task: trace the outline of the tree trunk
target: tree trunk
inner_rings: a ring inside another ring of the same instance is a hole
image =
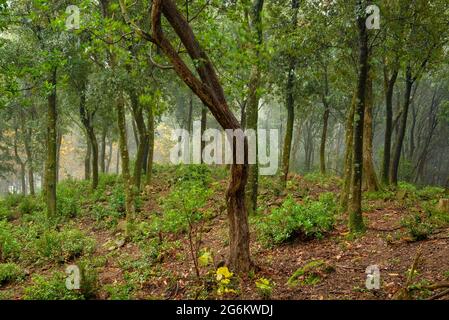
[[[105,173],[109,173],[110,171],[110,165],[112,161],[113,147],[113,143],[112,139],[110,139],[109,144],[109,150],[107,160]]]
[[[325,160],[326,152],[325,153],[327,137],[328,127],[328,122],[330,113],[329,102],[329,87],[327,70],[327,66],[325,66],[324,75],[324,92],[322,98],[323,105],[325,109],[323,115],[323,125],[321,138],[320,149],[320,171],[322,175],[326,174],[326,158]]]
[[[204,104],[202,107],[201,118],[200,126],[201,134],[201,138],[204,136],[204,132],[206,131],[207,127],[207,108]],[[205,141],[204,141],[201,139],[201,163],[203,163],[203,151],[205,147]]]
[[[94,129],[92,122],[93,114],[92,112],[86,109],[86,102],[85,91],[86,87],[84,83],[80,93],[80,105],[79,109],[81,121],[86,130],[87,136],[88,144],[85,167],[86,168],[85,174],[86,172],[85,178],[89,180],[90,174],[90,169],[86,170],[91,166],[92,170],[92,189],[96,189],[98,185],[98,144]]]
[[[91,176],[91,161],[92,149],[90,140],[87,134],[86,135],[86,152],[84,162],[84,179],[86,180],[90,180]]]
[[[384,151],[382,171],[382,182],[387,185],[389,184],[389,179],[391,156],[392,127],[393,113],[393,100],[394,88],[398,74],[398,69],[399,68],[395,67],[390,78],[388,76],[388,71],[386,66],[384,66],[384,86],[385,90],[386,112],[386,123],[384,143]]]
[[[47,125],[47,141],[45,171],[45,195],[48,217],[54,217],[57,211],[56,204],[57,163],[56,165],[57,157],[57,103],[56,96],[57,72],[56,67],[54,67],[49,81],[52,87],[51,92],[48,96]]]
[[[121,91],[117,100],[116,106],[117,112],[117,117],[119,136],[119,147],[120,153],[122,174],[125,192],[125,202],[126,218],[127,222],[132,222],[134,219],[134,198],[132,178],[130,174],[129,163],[129,154],[127,142],[126,122],[125,111],[125,104],[123,94]]]
[[[106,171],[106,145],[107,129],[105,128],[103,128],[101,135],[101,140],[100,159],[99,158],[100,166],[100,172],[104,174]]]
[[[372,77],[370,74],[367,79],[366,90],[365,117],[364,117],[363,148],[363,171],[364,183],[367,190],[372,192],[374,191],[378,191],[380,188],[377,176],[375,170],[373,159],[373,104],[374,100],[373,93],[373,84]]]
[[[137,151],[134,169],[134,184],[138,191],[141,187],[141,179],[144,161],[145,151],[147,147],[148,139],[147,132],[143,115],[143,111],[138,99],[137,95],[133,89],[130,89],[129,92],[131,102],[131,106],[132,112],[137,129],[138,136],[137,145]]]
[[[146,173],[147,171],[146,184],[148,185],[151,183],[152,179],[152,173],[154,157],[154,137],[155,133],[154,114],[153,107],[149,106],[147,110],[147,135],[148,139],[147,148],[148,146],[147,164]]]
[[[413,84],[413,82],[410,65],[408,65],[406,71],[406,86],[404,98],[404,103],[403,112],[399,129],[397,139],[394,150],[394,154],[390,171],[390,181],[392,185],[397,185],[398,179],[398,174],[399,166],[406,129],[408,112],[410,103],[411,92]]]
[[[295,73],[296,65],[296,61],[295,57],[290,57],[286,88],[286,98],[287,120],[287,126],[284,141],[282,155],[282,169],[280,177],[280,186],[281,190],[284,190],[286,186],[289,170],[290,160],[291,146],[293,134],[294,116],[294,87],[296,78]],[[296,28],[297,23],[297,19],[299,4],[299,0],[292,0],[291,5],[293,12],[292,19],[291,23],[293,28]]]
[[[172,0],[154,0],[152,10],[152,35],[155,41],[170,60],[176,73],[192,90],[210,110],[223,129],[241,129],[240,125],[227,104],[224,93],[212,64],[196,39],[189,24],[181,14]],[[247,180],[248,164],[238,164],[234,163],[231,168],[231,178],[226,195],[226,199],[230,231],[229,235],[230,251],[229,265],[237,272],[248,272],[253,266],[250,258],[248,217],[245,201],[245,187]],[[196,60],[202,60],[201,64],[196,65],[196,70],[200,78],[198,79],[184,62],[168,40],[164,36],[161,25],[161,13],[163,13],[185,47],[191,59]],[[237,157],[237,146],[234,142],[233,155],[235,161]],[[245,159],[247,158],[248,150],[247,138],[245,141]]]
[[[353,157],[351,187],[349,207],[349,226],[350,232],[360,232],[364,230],[364,226],[361,207],[362,193],[363,152],[363,138],[364,124],[366,93],[366,84],[369,70],[368,59],[368,36],[365,21],[365,15],[359,14],[357,22],[359,33],[359,69],[357,91],[357,100],[355,113],[354,130]],[[358,12],[365,12],[360,0],[358,1]]]

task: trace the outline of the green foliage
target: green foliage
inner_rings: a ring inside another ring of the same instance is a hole
[[[428,220],[424,218],[420,215],[416,213],[416,214],[410,216],[402,219],[401,223],[407,230],[413,241],[419,241],[427,239],[432,233],[434,228],[432,224]]]
[[[88,181],[80,181],[69,179],[63,181],[57,185],[57,207],[58,215],[62,217],[68,218],[72,218],[77,216],[80,212],[81,204],[85,198],[85,196],[90,193],[89,188]]]
[[[6,283],[17,281],[23,279],[25,275],[23,270],[17,264],[13,263],[3,263],[5,264],[0,264],[0,286]]]
[[[198,181],[189,179],[182,182],[183,183],[178,183],[174,189],[163,201],[162,206],[164,210],[163,216],[154,219],[153,228],[158,231],[169,232],[183,232],[187,231],[190,225],[204,218],[204,213],[199,209],[204,206],[212,191],[205,187],[202,180]]]
[[[370,192],[365,192],[364,195],[364,199],[369,200],[381,200],[386,201],[394,199],[395,195],[396,194],[392,191],[388,190],[378,190],[380,191]]]
[[[183,164],[177,166],[175,171],[174,184],[183,184],[187,182],[194,182],[202,184],[203,187],[207,187],[211,180],[211,169],[207,165],[203,164],[193,164],[187,165]]]
[[[305,174],[303,178],[306,182],[315,184],[320,185],[326,185],[335,182],[335,177],[328,175],[324,175],[319,172],[312,172]]]
[[[133,286],[128,283],[123,283],[125,284],[109,284],[103,287],[103,289],[107,292],[108,296],[108,299],[113,300],[128,300],[132,299],[132,292],[134,288],[134,286]]]
[[[256,284],[257,291],[262,298],[264,299],[268,299],[271,297],[273,289],[274,284],[269,280],[265,278],[261,277],[255,281],[255,286]]]
[[[46,278],[42,276],[38,275],[32,276],[32,284],[25,288],[23,298],[26,300],[85,300],[81,292],[77,290],[71,290],[67,289],[66,284],[66,275],[61,272],[55,272],[50,278]]]
[[[428,200],[437,199],[443,196],[444,196],[445,191],[444,188],[442,188],[434,186],[427,186],[417,191],[417,195],[423,200]]]
[[[318,283],[328,274],[335,271],[335,269],[323,260],[312,260],[304,265],[303,267],[297,269],[292,275],[287,282],[289,286],[294,286],[301,285],[299,286],[308,285],[314,285]]]
[[[305,200],[304,204],[297,204],[292,197],[287,197],[280,208],[276,208],[269,215],[265,216],[256,217],[256,226],[260,239],[264,244],[269,246],[284,243],[298,236],[305,238],[321,238],[327,232],[333,228],[335,221],[336,204],[332,193],[322,193],[320,197],[319,201]]]
[[[5,221],[0,220],[0,261],[11,260],[16,258],[20,255],[21,249],[21,245],[18,240],[20,238],[18,233],[14,230],[13,226],[9,223]]]
[[[71,229],[66,227],[60,231],[52,230],[47,230],[37,239],[33,242],[33,250],[38,257],[58,262],[68,261],[83,254],[85,254],[93,252],[95,245],[95,241],[84,234],[84,233],[77,229]]]
[[[398,188],[399,190],[403,190],[405,191],[413,194],[416,193],[417,189],[418,188],[414,185],[410,183],[402,181],[401,181],[399,182],[398,183]]]
[[[40,198],[33,197],[29,196],[25,196],[22,200],[18,206],[18,210],[21,215],[30,214],[34,213],[34,212],[43,210],[43,204]]]

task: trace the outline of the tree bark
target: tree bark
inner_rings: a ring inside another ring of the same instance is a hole
[[[106,145],[107,129],[105,128],[104,127],[101,133],[101,145],[99,161],[100,163],[100,172],[104,174],[106,171]]]
[[[228,106],[221,86],[212,64],[195,37],[189,24],[181,14],[172,0],[154,0],[152,10],[152,32],[155,41],[169,59],[179,77],[184,81],[209,109],[223,129],[241,129],[240,125]],[[250,258],[248,217],[245,201],[245,187],[247,180],[248,164],[238,164],[234,162],[231,168],[231,180],[226,195],[230,233],[230,254],[229,263],[232,268],[238,272],[248,272],[253,266]],[[195,67],[201,79],[197,78],[184,62],[168,40],[164,36],[161,25],[161,14],[162,12],[184,45],[191,59],[203,61]],[[247,158],[248,150],[247,140],[245,138],[245,159]],[[236,144],[234,144],[234,160],[236,160]]]
[[[147,162],[146,173],[147,171],[146,184],[148,185],[151,183],[152,179],[152,173],[154,157],[154,138],[155,132],[154,115],[153,106],[149,106],[147,110],[147,134],[148,140],[147,145],[148,149]]]
[[[404,97],[404,103],[403,112],[400,125],[398,132],[397,140],[394,149],[394,153],[391,166],[390,173],[390,183],[397,186],[398,178],[398,174],[399,166],[406,129],[408,113],[412,88],[414,81],[412,77],[410,64],[408,65],[406,71],[406,87]]]
[[[364,183],[367,190],[371,192],[380,190],[380,188],[377,176],[375,170],[373,159],[373,104],[374,100],[373,93],[373,80],[371,75],[369,75],[367,80],[366,89],[365,118],[364,116],[363,148],[363,171]]]
[[[131,102],[131,106],[132,112],[137,129],[138,138],[137,141],[137,151],[134,169],[134,184],[138,191],[141,187],[141,179],[144,161],[145,151],[147,147],[148,139],[147,132],[143,115],[143,111],[138,99],[137,95],[134,89],[130,89],[129,94]]]
[[[386,112],[386,124],[384,142],[384,151],[382,171],[382,181],[385,185],[389,184],[390,165],[391,159],[391,146],[392,136],[393,104],[393,100],[394,88],[397,78],[399,72],[398,67],[394,68],[391,76],[389,79],[387,67],[384,64],[384,88],[385,92]]]
[[[90,140],[87,134],[86,135],[86,152],[84,162],[84,179],[86,180],[90,180],[91,176],[91,166],[92,160],[91,162],[92,149]]]
[[[365,230],[361,208],[362,192],[363,152],[363,139],[364,125],[366,94],[366,84],[369,70],[368,59],[368,36],[365,22],[366,18],[364,14],[360,14],[364,9],[361,1],[358,1],[358,9],[359,15],[357,19],[357,23],[359,32],[359,69],[357,91],[357,101],[355,113],[354,130],[353,155],[352,175],[351,186],[351,196],[349,206],[349,226],[350,232],[357,233]]]
[[[90,161],[86,165],[86,170],[91,166],[92,180],[92,189],[96,189],[98,185],[98,144],[94,128],[92,123],[92,119],[95,113],[86,109],[85,84],[83,84],[80,93],[80,105],[79,109],[81,121],[87,133],[88,145],[87,151],[88,149],[89,156],[86,155],[86,161]],[[86,171],[86,175],[85,178],[89,179],[91,173]],[[92,161],[88,160],[91,158]],[[89,148],[91,152],[89,153]]]
[[[281,190],[284,190],[286,186],[289,170],[290,160],[291,146],[293,133],[294,117],[294,87],[296,80],[295,72],[296,66],[296,61],[295,57],[290,57],[289,62],[286,89],[286,98],[287,120],[287,124],[283,147],[282,158],[282,169],[280,177],[280,186]],[[296,28],[299,4],[299,0],[292,0],[291,5],[293,10],[293,14],[291,23],[293,28]]]
[[[46,142],[47,144],[45,168],[45,197],[47,209],[47,217],[54,217],[57,211],[56,202],[57,164],[56,165],[57,157],[57,106],[56,95],[57,75],[57,71],[56,67],[53,67],[49,81],[49,82],[52,87],[51,92],[48,96],[47,123],[47,135]]]

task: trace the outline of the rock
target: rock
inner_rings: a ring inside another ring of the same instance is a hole
[[[125,239],[118,239],[115,241],[115,245],[119,248],[122,247],[125,243]]]
[[[437,210],[442,212],[449,213],[449,199],[440,199],[438,204],[437,206]]]
[[[127,225],[127,221],[125,220],[120,220],[117,225],[116,228],[117,231],[126,231]]]

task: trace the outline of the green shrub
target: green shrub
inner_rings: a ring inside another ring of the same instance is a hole
[[[163,201],[162,206],[164,210],[163,216],[155,219],[154,218],[153,227],[156,231],[173,232],[183,232],[187,230],[190,224],[200,220],[203,218],[203,214],[199,209],[204,206],[211,193],[211,190],[205,188],[201,182],[187,180],[182,183],[178,184],[175,188]]]
[[[0,220],[7,220],[9,221],[13,219],[13,212],[0,202]]]
[[[25,275],[23,271],[17,264],[13,263],[3,263],[5,264],[0,264],[0,286],[6,283],[17,281],[23,279]]]
[[[79,181],[71,179],[67,179],[58,184],[57,189],[57,207],[58,215],[62,217],[68,218],[72,218],[77,216],[80,212],[81,204],[90,193],[90,188],[89,181],[84,181],[86,180]]]
[[[82,294],[79,290],[71,290],[67,289],[66,284],[66,274],[59,272],[55,272],[51,277],[47,279],[39,275],[32,276],[32,284],[24,289],[24,299],[27,300],[83,300],[84,298]]]
[[[11,224],[5,221],[0,220],[0,261],[11,260],[17,258],[20,254],[21,250],[21,246],[17,239],[20,239],[16,232]]]
[[[24,195],[20,194],[9,194],[4,198],[3,202],[5,206],[9,209],[12,209],[17,208],[17,207],[23,199],[24,197]]]
[[[403,190],[410,193],[416,193],[417,189],[418,188],[414,185],[413,184],[402,181],[398,183],[398,188],[399,190]]]
[[[432,233],[434,228],[432,224],[418,214],[413,215],[402,219],[401,223],[407,230],[413,241],[419,241],[427,239]]]
[[[395,193],[391,191],[387,190],[378,190],[380,191],[376,191],[366,192],[364,194],[364,198],[367,200],[381,200],[385,201],[394,199],[395,195]]]
[[[117,184],[112,191],[112,193],[109,198],[109,204],[111,208],[112,209],[117,212],[124,216],[126,209],[125,204],[126,206],[126,202],[125,191],[123,185],[124,184]]]
[[[334,227],[336,206],[333,194],[329,193],[323,193],[320,197],[319,201],[312,201],[308,198],[303,205],[296,203],[292,197],[287,197],[284,201],[281,207],[274,209],[268,216],[256,217],[256,227],[261,241],[266,245],[280,244],[288,241],[298,236],[306,239],[313,238],[320,238]]]
[[[30,214],[35,213],[33,212],[39,211],[43,209],[42,203],[40,202],[38,198],[30,196],[26,196],[28,197],[24,197],[18,206],[18,210],[21,215]]]
[[[46,230],[39,238],[34,241],[34,248],[35,254],[39,257],[50,260],[60,262],[68,261],[83,254],[94,252],[95,241],[84,234],[84,233],[77,229],[71,229],[65,228],[59,232],[55,230]]]
[[[86,260],[88,259],[82,259],[78,264],[81,274],[80,289],[82,294],[84,298],[89,299],[96,297],[97,292],[99,287],[98,279],[99,277],[97,268],[94,261]]]
[[[189,165],[181,164],[176,167],[175,177],[174,180],[175,184],[182,184],[186,182],[196,182],[201,183],[205,188],[211,181],[211,169],[207,165],[203,164],[193,164]]]
[[[445,189],[443,188],[432,186],[427,186],[417,191],[417,195],[423,200],[428,200],[437,199],[444,195],[445,191]]]

